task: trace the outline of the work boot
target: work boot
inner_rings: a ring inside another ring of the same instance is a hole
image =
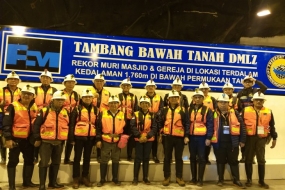
[[[102,164],[104,163],[100,163],[100,178],[101,176],[100,182],[97,183],[97,187],[102,187],[106,181],[105,178],[106,178],[107,170],[108,165],[106,163]]]
[[[0,164],[3,165],[7,164],[6,163],[6,148],[5,147],[1,147],[0,152],[1,150],[1,155],[0,153],[1,157]],[[1,141],[1,137],[0,139]]]
[[[217,185],[222,187],[224,183],[224,176],[225,164],[217,164],[217,168],[219,179],[217,183]]]
[[[55,188],[55,189],[59,188],[63,188],[65,186],[61,184],[58,184],[57,181],[57,177],[59,169],[59,165],[50,165],[49,170],[49,182],[48,187]]]
[[[198,176],[198,180],[197,185],[201,187],[203,186],[203,178],[206,165],[204,164],[199,164]]]
[[[265,170],[265,165],[262,165],[258,164],[258,170],[259,180],[258,182],[260,187],[264,188],[265,189],[269,189],[269,185],[264,182]]]
[[[153,161],[156,163],[160,163],[159,158],[158,160],[157,156],[153,156]]]
[[[39,167],[39,173],[40,185],[39,190],[46,190],[45,184],[46,180],[47,172],[47,167]]]
[[[163,186],[169,186],[170,182],[170,177],[167,177],[167,179],[166,177],[162,183]]]
[[[178,183],[178,185],[184,187],[185,185],[185,183],[183,179],[181,178],[176,177],[176,183]]]
[[[74,179],[73,177],[73,186],[72,184],[73,189],[78,189],[79,187],[79,177],[75,177]]]
[[[134,179],[132,183],[134,185],[138,185],[138,179],[140,166],[141,164],[140,163],[135,161],[134,164]]]
[[[70,161],[70,158],[73,147],[73,144],[66,142],[65,151],[64,164],[67,164],[72,165],[73,163],[73,161]]]
[[[148,179],[148,175],[149,165],[149,161],[144,161],[143,164],[142,168],[143,166],[143,181],[146,185],[150,185],[150,181]]]
[[[92,184],[88,178],[89,177],[83,177],[82,176],[81,183],[87,187],[92,187],[93,184]]]
[[[138,178],[135,178],[135,176],[132,182],[132,186],[133,185],[137,186],[138,184]]]
[[[24,163],[22,174],[23,179],[23,183],[22,185],[24,188],[28,188],[39,187],[39,184],[35,184],[31,182],[32,177],[34,168],[34,165],[28,166],[27,167]]]
[[[243,189],[247,188],[240,182],[239,172],[239,168],[238,165],[230,165],[232,177],[233,177],[233,184],[238,187],[242,189]]]
[[[246,163],[245,164],[245,169],[247,178],[247,182],[244,184],[248,187],[251,187],[252,185],[252,173],[253,169],[251,168],[253,168],[251,162],[250,164]]]
[[[192,177],[191,181],[188,183],[191,185],[196,185],[197,183],[197,163],[192,163],[191,161],[190,166]]]
[[[120,186],[121,184],[120,180],[119,182],[118,179],[118,175],[119,163],[112,163],[112,174],[113,178],[112,181],[115,185]]]
[[[14,167],[10,168],[10,167],[7,168],[8,178],[9,186],[9,190],[16,190],[15,185],[15,180],[16,168]]]

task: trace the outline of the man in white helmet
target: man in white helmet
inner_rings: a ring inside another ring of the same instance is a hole
[[[40,145],[39,151],[40,157],[39,166],[40,190],[44,190],[46,189],[45,185],[48,166],[49,168],[49,182],[48,187],[57,189],[65,186],[57,183],[57,177],[61,161],[62,146],[64,141],[68,140],[68,134],[71,133],[69,126],[69,110],[65,109],[63,105],[66,99],[63,91],[57,91],[53,94],[50,105],[45,107],[41,109],[34,123],[34,137],[36,140],[34,146],[39,147]],[[51,163],[49,165],[50,159]]]
[[[10,149],[9,154],[9,160],[7,166],[7,168],[9,187],[10,190],[16,190],[15,186],[16,168],[19,162],[19,156],[21,152],[24,158],[23,173],[23,188],[29,188],[38,187],[38,185],[31,182],[32,177],[34,168],[33,158],[34,146],[30,141],[32,133],[32,122],[36,117],[38,109],[34,102],[35,94],[34,88],[29,85],[27,85],[22,88],[20,99],[12,102],[7,108],[5,112],[5,116],[3,120],[3,134],[6,140],[6,147]]]
[[[267,86],[262,83],[261,81],[254,79],[251,73],[249,73],[249,75],[245,77],[242,81],[244,88],[238,92],[237,96],[238,102],[238,111],[241,112],[245,107],[254,105],[253,104],[252,100],[253,94],[255,94],[259,89],[263,94],[267,90]],[[242,163],[244,163],[245,159],[244,150],[244,148],[241,148],[242,157],[240,161]],[[252,87],[256,84],[261,88],[254,88]]]
[[[218,186],[224,186],[224,177],[225,165],[228,163],[230,166],[233,179],[233,184],[238,187],[245,188],[243,184],[240,182],[239,167],[238,157],[239,151],[239,146],[243,147],[245,145],[246,137],[246,132],[244,123],[240,115],[237,111],[232,108],[229,109],[229,104],[230,100],[228,94],[222,93],[217,99],[217,104],[218,108],[214,113],[214,134],[211,140],[211,144],[212,143],[217,164],[217,168],[219,179],[217,183]]]
[[[191,178],[190,184],[201,186],[203,186],[203,178],[206,165],[206,147],[209,147],[213,134],[214,129],[213,114],[212,110],[208,107],[203,104],[204,98],[204,93],[197,88],[192,96],[192,100],[195,104],[189,108],[190,122],[190,141],[189,145],[190,159],[190,167],[192,175],[192,180]],[[198,181],[197,178],[197,156],[199,161],[198,176]]]
[[[257,159],[258,165],[258,173],[259,179],[258,183],[261,188],[269,189],[269,185],[264,182],[265,172],[265,162],[266,164],[265,155],[265,147],[268,139],[272,137],[273,140],[270,148],[274,148],[276,145],[277,133],[275,129],[275,124],[273,115],[272,111],[268,108],[264,107],[265,98],[264,94],[259,91],[252,96],[253,105],[245,107],[241,113],[245,123],[247,136],[246,135],[245,154],[245,167],[247,179],[246,186],[251,188],[252,184],[252,175],[253,169],[252,165],[255,154]]]
[[[188,99],[186,95],[182,94],[181,91],[183,87],[182,81],[177,77],[173,82],[171,86],[172,86],[172,90],[176,90],[179,94],[180,95],[179,102],[180,106],[182,106],[186,109],[188,109],[189,105]],[[168,98],[169,94],[165,94],[164,101],[164,106],[168,106],[169,103]]]
[[[104,88],[105,80],[104,76],[102,74],[98,74],[94,77],[93,81],[93,85],[91,88],[91,90],[94,96],[92,103],[95,106],[101,111],[107,110],[109,109],[108,105],[108,101],[110,96],[111,95],[109,91]],[[101,151],[98,147],[97,149],[97,161],[100,162],[101,158]]]
[[[227,94],[229,98],[229,106],[230,110],[232,108],[236,110],[238,109],[238,101],[237,96],[234,96],[233,94],[234,88],[232,84],[228,82],[224,84],[223,89],[223,93]]]
[[[7,86],[2,88],[0,88],[0,105],[3,112],[4,112],[11,103],[20,99],[21,93],[21,89],[17,87],[18,85],[21,81],[19,75],[17,75],[13,70],[12,72],[8,74],[5,80],[7,82]],[[6,164],[6,149],[4,145],[1,143],[3,142],[1,139],[0,145],[1,157],[0,164]],[[0,127],[0,134],[2,137],[2,130]]]
[[[146,82],[145,88],[147,91],[145,95],[146,96],[150,99],[151,103],[151,105],[149,109],[149,111],[155,114],[156,114],[161,110],[162,110],[164,106],[162,97],[160,95],[156,94],[155,90],[157,87],[153,79],[150,80]],[[153,159],[155,163],[159,163],[160,162],[157,156],[157,152],[158,142],[157,136],[156,136],[153,142],[152,147],[152,153]]]
[[[121,102],[120,107],[119,109],[125,113],[125,117],[126,123],[124,130],[124,134],[130,135],[127,146],[127,160],[130,161],[132,160],[132,150],[134,147],[134,143],[135,145],[134,139],[131,133],[131,129],[130,122],[133,117],[134,112],[138,111],[138,103],[137,96],[130,92],[131,87],[132,89],[132,85],[130,79],[131,78],[128,78],[123,80],[120,86],[123,92],[118,94],[119,99]]]
[[[70,74],[66,75],[63,82],[61,83],[66,87],[61,91],[63,91],[65,96],[66,96],[66,99],[64,103],[64,108],[66,108],[71,113],[72,111],[79,103],[80,98],[78,93],[77,92],[73,90],[77,82],[73,74]],[[73,144],[66,142],[65,150],[64,163],[65,164],[71,164],[74,162],[70,161],[70,156],[73,148]]]

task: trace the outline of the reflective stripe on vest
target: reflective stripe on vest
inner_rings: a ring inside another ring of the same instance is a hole
[[[41,126],[40,131],[41,138],[47,140],[56,140],[54,139],[63,140],[67,140],[68,134],[69,125],[68,127],[69,121],[68,111],[67,110],[63,108],[58,115],[58,118],[55,111],[51,110],[49,110],[48,114],[45,121]],[[44,117],[47,110],[46,106],[45,108],[42,109],[43,113],[43,117]],[[47,108],[50,109],[52,108]]]
[[[202,136],[206,135],[207,131],[206,124],[206,117],[209,108],[206,109],[205,114],[203,119],[201,113],[203,106],[197,111],[196,115],[196,119],[195,116],[195,112],[193,109],[192,112],[190,114],[190,119],[191,123],[190,128],[190,135],[195,135]]]
[[[147,95],[146,93],[147,98],[148,97],[149,97],[151,101],[151,106],[149,107],[149,111],[153,113],[157,113],[159,110],[160,102],[161,98],[157,93],[152,99],[148,96]]]
[[[140,129],[139,122],[140,124],[139,117],[139,112],[141,111],[138,111],[134,113],[136,117],[137,127],[138,131],[140,132],[141,136],[147,136],[147,132],[148,134],[151,130],[152,119],[152,115],[148,112],[144,117],[144,115],[145,114],[141,113],[142,114],[144,119],[143,130]],[[151,138],[146,141],[154,141],[154,137],[151,137]],[[137,138],[135,138],[135,141],[139,141],[139,139]]]
[[[50,103],[53,95],[53,88],[51,87],[47,90],[46,97],[44,97],[44,91],[41,86],[37,87],[37,91],[36,93],[37,95],[35,99],[35,102],[39,109],[41,109],[46,106]],[[45,103],[44,101],[45,99]]]
[[[271,110],[267,108],[264,107],[260,110],[258,118],[258,123],[256,123],[257,119],[257,114],[255,110],[252,106],[251,106],[244,108],[244,120],[246,127],[247,135],[251,135],[249,136],[256,135],[257,133],[257,126],[263,126],[264,130],[264,134],[258,134],[258,136],[263,137],[267,137],[270,130],[270,126],[269,123],[271,119]]]
[[[126,116],[128,117],[125,119],[132,119],[134,110],[132,109],[134,109],[135,101],[135,95],[134,95],[131,97],[130,93],[129,95],[128,93],[127,98],[126,100],[124,95],[122,95],[123,99],[122,101],[119,109],[125,113],[127,112]]]
[[[174,111],[174,115],[172,119],[172,112],[170,108],[169,107],[166,115],[166,119],[164,125],[163,132],[164,134],[168,134],[174,136],[184,137],[184,129],[182,121],[181,113],[181,109],[183,110],[179,105]]]
[[[109,109],[108,103],[109,97],[109,93],[110,95],[109,91],[108,91],[103,88],[101,94],[101,99],[100,106],[99,108],[101,112]],[[95,98],[95,96],[97,92],[95,88],[93,88],[95,87],[91,88],[92,94],[93,92],[94,97],[92,101],[92,103],[96,108],[97,106],[97,98]]]
[[[12,129],[12,133],[14,137],[19,138],[26,138],[29,136],[30,132],[31,122],[35,117],[36,119],[37,112],[37,108],[36,104],[33,104],[30,109],[30,117],[29,114],[28,109],[21,104],[20,102],[16,101],[15,100],[12,104],[14,107],[15,112],[13,124]],[[31,121],[30,120],[31,117]]]
[[[119,136],[123,133],[123,129],[125,125],[124,113],[121,111],[120,111],[116,114],[115,118],[113,121],[113,116],[110,114],[109,114],[107,110],[102,112],[102,130],[103,134],[102,135],[102,139],[107,142],[118,142],[119,140]],[[113,124],[115,125],[115,131],[113,128]],[[115,119],[115,123],[112,122],[114,121]]]
[[[81,118],[78,114],[77,120],[76,127],[75,125],[74,135],[79,136],[96,136],[96,132],[95,123],[97,115],[97,113],[95,113],[94,107],[93,105],[90,114],[90,119],[89,121],[89,116],[88,111],[83,105],[82,108],[80,112],[78,113],[81,113]],[[79,120],[80,119],[80,122]]]
[[[212,100],[211,96],[208,96],[204,98],[203,105],[206,106],[213,111],[214,111],[213,101]]]

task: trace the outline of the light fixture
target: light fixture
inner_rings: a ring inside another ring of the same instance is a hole
[[[266,9],[264,10],[262,10],[257,13],[257,16],[261,17],[264,16],[271,14],[270,10]]]
[[[15,35],[22,36],[24,35],[26,29],[24,28],[26,27],[20,26],[11,26],[12,28],[12,30]]]

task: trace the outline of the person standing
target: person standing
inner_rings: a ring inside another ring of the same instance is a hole
[[[253,106],[246,106],[242,112],[242,117],[244,120],[246,127],[247,138],[245,146],[245,168],[247,179],[246,186],[251,188],[252,184],[252,175],[253,169],[252,165],[254,156],[256,155],[258,166],[258,173],[259,179],[258,183],[261,188],[269,189],[269,185],[264,182],[265,172],[265,162],[266,164],[265,155],[265,148],[267,140],[270,136],[273,139],[271,148],[274,148],[276,145],[277,133],[275,129],[275,124],[273,115],[272,110],[264,106],[265,98],[264,94],[259,91],[254,94],[252,99],[253,103]]]
[[[239,113],[235,110],[233,108],[229,109],[229,104],[230,100],[228,95],[223,93],[218,97],[217,102],[217,109],[214,113],[214,134],[211,141],[214,149],[214,153],[217,161],[217,168],[219,179],[217,183],[218,186],[224,186],[224,175],[225,165],[227,162],[230,166],[233,179],[233,183],[235,186],[245,189],[244,185],[240,182],[239,167],[238,157],[239,151],[239,146],[243,147],[245,145],[246,137],[246,133],[245,126],[241,117]]]
[[[116,185],[120,187],[121,183],[118,179],[119,163],[121,150],[118,146],[118,144],[120,137],[123,133],[123,129],[125,126],[125,122],[124,113],[118,109],[120,102],[119,98],[116,96],[110,96],[108,103],[109,110],[102,111],[99,116],[97,128],[96,138],[97,142],[96,144],[97,148],[101,148],[102,155],[100,165],[100,173],[101,179],[99,183],[97,183],[97,187],[103,186],[106,181],[106,176],[107,172],[108,162],[111,157],[112,161],[112,175],[113,177],[112,182]]]
[[[223,87],[223,93],[228,95],[229,99],[229,109],[233,108],[233,109],[237,110],[238,108],[238,101],[237,96],[234,96],[233,94],[234,88],[232,84],[228,82],[229,83],[225,83]]]
[[[150,103],[150,99],[148,97],[144,96],[139,100],[140,104],[140,110],[135,112],[133,117],[130,122],[131,127],[133,136],[135,137],[135,150],[134,173],[134,178],[132,184],[134,185],[138,185],[138,178],[141,161],[143,164],[143,182],[148,185],[151,183],[148,179],[149,161],[149,160],[152,144],[157,132],[157,126],[156,115],[151,112],[149,112]]]
[[[32,133],[32,122],[36,117],[38,109],[34,102],[35,92],[33,88],[29,85],[26,85],[21,92],[20,99],[11,103],[7,108],[5,112],[5,116],[3,120],[3,134],[6,140],[6,147],[10,149],[9,154],[9,158],[7,168],[9,186],[9,190],[15,190],[15,183],[16,167],[19,162],[19,156],[21,152],[24,158],[23,173],[23,187],[28,188],[37,187],[38,185],[31,182],[32,177],[34,168],[33,159],[34,146],[30,142],[29,140]]]
[[[130,92],[130,90],[132,87],[132,85],[130,80],[129,78],[123,80],[120,86],[122,90],[122,93],[119,93],[118,96],[121,103],[119,109],[125,113],[126,124],[124,130],[124,134],[128,135],[130,136],[127,145],[127,160],[130,161],[132,160],[132,149],[134,148],[134,144],[135,144],[133,136],[132,137],[130,122],[133,117],[134,112],[137,111],[138,111],[138,103],[137,96]]]
[[[39,147],[40,145],[39,152],[40,156],[39,169],[40,190],[44,190],[46,189],[45,185],[47,172],[49,166],[49,181],[48,187],[58,189],[65,186],[57,183],[57,177],[60,165],[63,142],[68,140],[68,134],[70,133],[69,122],[69,114],[68,110],[63,107],[64,102],[66,98],[63,91],[57,91],[53,94],[50,105],[45,107],[41,109],[34,123],[34,137],[36,140],[34,146]],[[50,159],[51,161],[50,165],[49,165]]]

